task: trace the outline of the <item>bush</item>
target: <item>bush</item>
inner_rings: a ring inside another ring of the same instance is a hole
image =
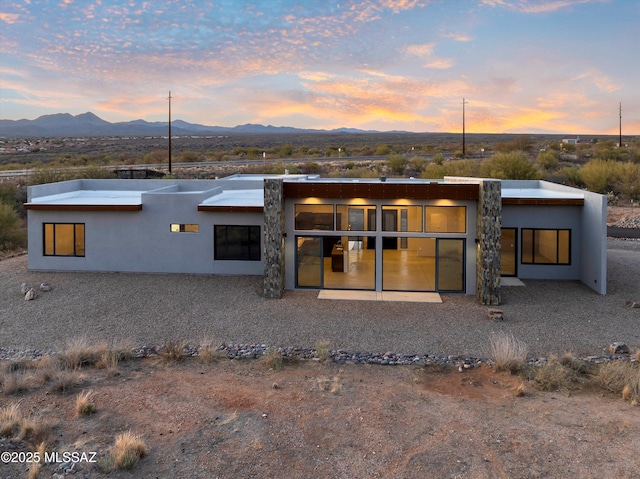
[[[391,155],[387,161],[387,166],[393,174],[400,176],[404,174],[404,170],[408,163],[408,159],[404,156],[398,155]]]
[[[535,165],[531,163],[523,153],[515,152],[499,153],[481,163],[480,170],[481,176],[485,177],[512,180],[534,180],[540,178],[540,173]]]
[[[490,344],[491,356],[494,362],[494,369],[497,371],[507,371],[510,373],[514,373],[523,369],[526,363],[527,348],[526,344],[522,342],[509,333],[505,333],[501,332],[490,335]]]
[[[619,178],[620,174],[620,164],[613,160],[601,160],[597,159],[590,161],[580,169],[580,175],[584,183],[590,191],[603,194],[613,190],[615,185]]]
[[[9,205],[0,202],[0,251],[8,251],[26,248],[27,240],[26,233],[22,227],[22,223],[16,210]]]

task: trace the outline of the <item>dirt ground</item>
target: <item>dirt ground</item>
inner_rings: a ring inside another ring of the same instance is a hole
[[[640,207],[636,206],[633,207],[629,206],[611,206],[611,205],[607,207],[607,224],[610,225],[618,223],[626,219],[635,218],[640,218]]]
[[[636,478],[640,467],[640,409],[617,397],[592,389],[540,392],[528,387],[523,397],[516,397],[513,390],[523,381],[521,377],[495,372],[485,366],[461,372],[454,368],[441,369],[404,366],[374,366],[311,362],[287,364],[278,372],[259,360],[222,360],[206,365],[192,358],[176,364],[165,364],[152,358],[124,363],[115,375],[96,369],[81,370],[85,380],[64,395],[41,388],[10,396],[0,396],[0,404],[18,403],[22,414],[54,424],[50,441],[55,451],[97,452],[99,457],[107,453],[117,433],[129,430],[142,436],[149,452],[131,471],[113,471],[107,476],[93,463],[77,463],[73,474],[60,475],[59,464],[44,465],[38,477],[189,478],[285,477],[294,478],[400,477],[405,478],[539,478],[574,477],[585,478]],[[93,390],[96,414],[78,418],[74,411],[77,392]],[[0,477],[27,478],[26,466],[0,465]],[[24,444],[12,450],[5,439],[0,450],[25,451]]]

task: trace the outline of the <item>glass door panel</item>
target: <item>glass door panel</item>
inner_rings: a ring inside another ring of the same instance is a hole
[[[407,237],[406,241],[407,249],[387,248],[382,247],[383,263],[382,267],[383,273],[382,289],[393,291],[436,291],[436,238],[423,238]],[[397,244],[398,238],[388,238]]]
[[[296,275],[297,287],[309,287],[322,288],[323,258],[323,237],[297,237],[296,266]]]
[[[464,292],[464,240],[460,239],[437,239],[437,251],[438,291]]]

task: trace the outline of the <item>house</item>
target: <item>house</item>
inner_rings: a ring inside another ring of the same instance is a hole
[[[286,289],[333,289],[474,294],[482,304],[499,304],[501,278],[579,280],[602,295],[606,293],[606,196],[542,181],[512,181],[448,176],[444,180],[406,179],[331,179],[310,175],[237,175],[215,180],[75,180],[28,187],[29,269],[38,270],[263,275],[266,297],[280,297]]]
[[[581,140],[579,136],[564,136],[562,139],[562,144],[564,144],[577,145]]]

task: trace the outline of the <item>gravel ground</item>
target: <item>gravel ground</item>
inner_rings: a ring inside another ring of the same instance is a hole
[[[262,277],[100,273],[28,272],[26,255],[0,260],[0,356],[11,350],[59,351],[70,339],[81,337],[94,341],[109,339],[127,341],[134,346],[159,345],[168,340],[186,340],[196,344],[205,339],[228,343],[262,343],[272,346],[313,347],[321,339],[328,340],[332,349],[368,352],[394,352],[400,354],[456,355],[478,357],[487,356],[490,333],[507,330],[526,343],[532,355],[541,356],[571,352],[579,356],[599,355],[614,341],[624,342],[633,350],[640,348],[640,308],[629,308],[627,301],[640,302],[640,241],[608,239],[608,294],[602,297],[579,282],[525,280],[526,287],[503,287],[504,322],[491,322],[486,317],[487,307],[479,305],[473,296],[443,295],[443,304],[342,301],[317,300],[317,292],[288,291],[281,300],[268,300],[261,297]],[[19,286],[24,282],[34,285],[47,281],[54,289],[41,294],[33,301],[24,301]]]

